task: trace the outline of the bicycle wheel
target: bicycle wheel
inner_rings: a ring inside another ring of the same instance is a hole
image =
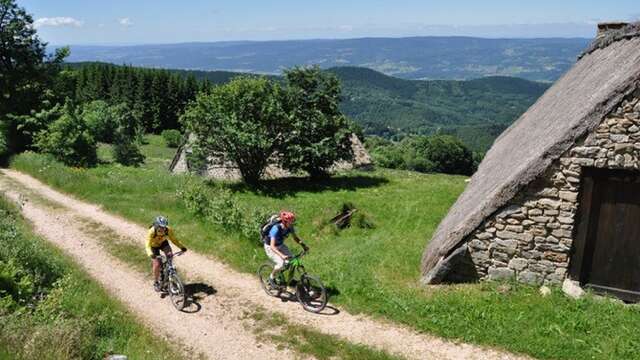
[[[172,302],[175,308],[180,311],[185,307],[186,303],[186,296],[183,284],[181,280],[177,274],[170,274],[168,278],[167,285],[167,290],[170,296]]]
[[[307,274],[303,274],[296,286],[296,297],[305,310],[316,313],[318,313],[324,309],[327,303],[327,292],[319,278],[315,276]]]
[[[259,267],[257,273],[262,289],[270,296],[277,297],[280,293],[280,289],[273,289],[269,283],[269,279],[270,275],[274,268],[274,265],[271,263],[265,263]]]

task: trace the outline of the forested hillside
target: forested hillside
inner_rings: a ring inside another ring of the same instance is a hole
[[[448,81],[444,80],[424,81],[412,81],[392,77],[364,68],[342,67],[329,69],[340,78],[343,85],[342,110],[364,128],[365,134],[382,136],[388,138],[400,138],[408,134],[424,134],[443,133],[456,135],[475,151],[486,151],[494,139],[515,120],[547,89],[549,85],[517,78],[503,77],[490,77],[466,81]]]
[[[341,110],[362,127],[366,135],[377,135],[387,138],[398,139],[411,134],[427,134],[441,133],[455,135],[475,151],[486,151],[494,139],[538,98],[547,89],[548,84],[507,77],[490,77],[466,81],[443,80],[423,81],[395,78],[366,68],[350,67],[338,67],[327,70],[341,79],[343,99]],[[234,77],[245,74],[221,71],[166,70],[140,68],[99,63],[78,63],[69,65],[75,73],[66,85],[70,96],[80,102],[95,100],[108,100],[113,103],[126,103],[133,109],[139,112],[141,118],[149,119],[144,125],[147,131],[157,132],[165,129],[178,127],[177,118],[188,101],[193,99],[197,90],[208,89],[213,85],[225,83]]]

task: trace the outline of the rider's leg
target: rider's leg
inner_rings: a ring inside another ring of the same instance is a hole
[[[274,267],[271,278],[274,279],[277,275],[284,267],[284,259],[283,259],[274,252],[275,257],[277,257],[279,261],[278,261]],[[283,254],[288,257],[292,257],[293,255],[286,245],[283,244],[278,247],[279,252]],[[270,250],[273,252],[271,249]]]
[[[171,246],[169,245],[168,241],[164,241],[161,245],[161,249],[167,257],[171,257],[173,255]]]
[[[265,254],[275,263],[274,268],[270,275],[270,279],[274,279],[277,273],[281,270],[284,265],[284,260],[277,254],[271,249],[270,245],[266,244],[264,246]]]
[[[153,274],[155,282],[159,281],[161,263],[159,258],[157,257],[152,260],[152,264]]]

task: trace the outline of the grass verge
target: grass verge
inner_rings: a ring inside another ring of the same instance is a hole
[[[133,359],[186,359],[174,345],[167,343],[140,324],[135,319],[121,304],[109,297],[105,290],[92,280],[62,252],[35,236],[12,204],[0,196],[0,315],[0,359],[9,354],[11,359],[102,359],[107,354],[124,354]]]
[[[366,346],[351,343],[333,336],[324,334],[307,327],[289,323],[283,315],[268,312],[263,308],[258,308],[251,312],[245,313],[246,318],[253,320],[252,328],[255,334],[260,338],[294,350],[300,353],[310,355],[320,360],[338,359],[349,360],[358,360],[362,359],[375,360],[399,360],[403,358],[386,352],[372,349]]]
[[[415,329],[462,341],[498,347],[542,358],[574,359],[579,358],[636,358],[640,351],[640,344],[635,341],[640,330],[640,311],[636,308],[588,297],[578,301],[567,299],[555,287],[549,297],[540,297],[536,288],[518,284],[509,285],[510,291],[500,291],[499,285],[491,283],[425,288],[418,284],[420,258],[426,242],[464,187],[464,177],[441,175],[426,175],[400,171],[377,171],[373,173],[348,173],[323,182],[312,183],[305,179],[290,179],[267,182],[260,191],[252,191],[237,184],[225,184],[239,205],[265,212],[289,209],[298,213],[297,231],[313,250],[305,260],[307,269],[321,277],[333,294],[331,301],[355,313],[360,312],[400,322]],[[105,209],[145,226],[158,214],[166,214],[188,247],[215,256],[239,270],[252,273],[265,258],[257,241],[246,239],[236,232],[223,229],[191,214],[176,195],[190,181],[202,181],[184,176],[171,176],[166,170],[169,152],[153,136],[143,148],[149,162],[140,168],[128,168],[108,163],[89,170],[69,168],[38,154],[25,153],[14,159],[12,166],[74,196],[103,205]],[[325,223],[348,201],[366,213],[374,228],[351,228],[337,232]]]

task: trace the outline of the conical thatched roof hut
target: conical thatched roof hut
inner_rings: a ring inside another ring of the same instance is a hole
[[[346,170],[357,169],[368,170],[372,168],[373,164],[371,159],[363,144],[355,134],[351,134],[351,145],[354,156],[353,161],[349,162],[344,161],[336,162],[330,170],[331,172]],[[240,173],[235,163],[221,161],[220,157],[210,156],[207,160],[206,168],[197,170],[202,175],[210,178],[222,180],[237,180],[241,178]],[[191,151],[191,145],[194,140],[190,135],[185,142],[178,148],[169,168],[172,173],[183,173],[197,171],[189,166],[188,155]],[[274,164],[270,164],[265,170],[264,177],[270,179],[286,177],[294,175]]]
[[[599,25],[598,36],[573,67],[548,90],[539,100],[496,140],[462,194],[436,230],[424,253],[422,263],[423,282],[433,283],[514,277],[521,281],[533,283],[551,283],[563,281],[567,276],[597,289],[608,289],[618,294],[640,294],[640,277],[636,281],[620,274],[625,272],[640,276],[640,220],[632,221],[629,214],[640,214],[640,92],[640,24],[607,23]]]

